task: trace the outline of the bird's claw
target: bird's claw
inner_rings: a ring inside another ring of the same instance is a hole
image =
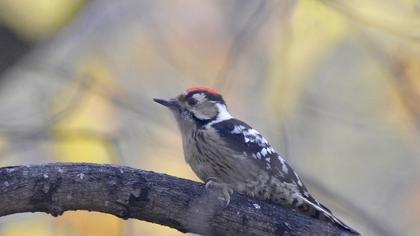
[[[206,190],[207,190],[213,186],[214,185],[218,183],[216,181],[217,179],[213,177],[211,177],[207,179],[205,185]]]
[[[210,177],[212,178],[208,178],[205,184],[205,188],[207,189],[211,188],[216,190],[220,192],[221,193],[218,197],[218,199],[224,202],[225,207],[227,207],[229,205],[230,201],[230,196],[233,192],[233,190],[229,185],[224,183],[219,182],[218,183],[216,178]]]

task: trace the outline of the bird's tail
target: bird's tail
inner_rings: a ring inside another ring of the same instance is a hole
[[[306,198],[302,197],[303,201],[304,201],[304,205],[303,209],[305,209],[305,214],[307,214],[311,216],[321,220],[328,221],[350,232],[361,235],[360,234],[360,233],[355,230],[344,223],[332,214],[332,213],[328,208],[321,204],[313,198],[311,196],[312,201]]]

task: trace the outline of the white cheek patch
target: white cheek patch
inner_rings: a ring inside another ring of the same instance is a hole
[[[196,110],[192,110],[192,113],[193,111],[195,117],[199,119],[204,120],[210,119],[210,117]]]
[[[198,108],[193,106],[191,109],[191,110],[194,114],[195,117],[199,119],[204,120],[210,119],[209,115],[204,113],[205,112],[201,112]],[[197,93],[192,95],[192,98],[196,100],[198,105],[199,104],[205,102],[207,99],[206,95],[203,93]]]

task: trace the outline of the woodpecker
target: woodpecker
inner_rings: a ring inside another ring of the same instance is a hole
[[[261,134],[244,122],[234,118],[228,111],[226,104],[222,96],[212,88],[200,87],[196,87],[188,89],[177,97],[169,99],[154,99],[154,101],[168,108],[174,115],[181,133],[185,160],[191,167],[194,172],[205,184],[206,188],[213,188],[219,190],[227,206],[230,201],[230,196],[234,191],[292,209],[315,218],[329,222],[353,233],[358,233],[335,217],[330,210],[313,198],[297,174],[287,162],[281,157]]]

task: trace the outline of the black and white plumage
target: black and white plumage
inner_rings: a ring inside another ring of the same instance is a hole
[[[155,99],[155,101],[169,108],[174,114],[182,134],[184,154],[186,160],[198,177],[206,183],[206,187],[213,187],[220,190],[228,205],[230,198],[230,194],[234,191],[253,197],[294,209],[313,217],[333,223],[349,231],[356,232],[333,215],[331,211],[312,197],[296,173],[285,160],[281,157],[261,134],[247,124],[231,116],[227,110],[226,105],[221,95],[211,88],[190,88],[174,99]]]

